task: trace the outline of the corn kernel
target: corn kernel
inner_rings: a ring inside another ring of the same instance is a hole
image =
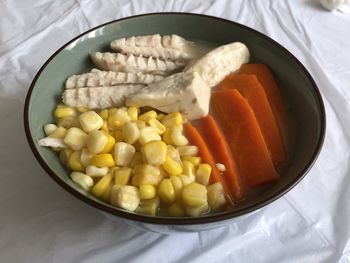
[[[67,132],[67,131],[64,127],[60,126],[58,128],[57,126],[57,130],[56,128],[52,133],[50,133],[49,137],[53,138],[57,138],[62,139],[66,136]]]
[[[199,151],[197,146],[191,145],[186,145],[184,146],[178,146],[177,148],[180,156],[186,156],[197,155]]]
[[[134,156],[136,151],[134,146],[130,144],[123,142],[118,142],[115,144],[114,151],[114,155],[115,161],[118,166],[128,166],[132,160]]]
[[[162,203],[167,204],[172,204],[175,200],[176,199],[175,192],[173,185],[170,179],[164,179],[160,184],[158,188],[158,195]]]
[[[196,217],[204,214],[208,212],[209,210],[208,204],[206,202],[205,204],[197,206],[186,206],[185,210],[187,215],[192,217]]]
[[[182,172],[182,166],[177,162],[173,160],[168,156],[167,156],[165,161],[162,166],[165,170],[165,171],[171,175],[180,175]]]
[[[102,126],[101,125],[101,130],[107,133],[109,133],[109,130],[107,121],[104,120]]]
[[[89,111],[89,109],[85,107],[83,107],[79,106],[81,107],[77,107],[78,112],[83,113]]]
[[[70,107],[66,106],[61,106],[63,107],[57,107],[54,112],[54,116],[57,118],[59,118],[70,117],[75,116],[76,113],[74,109]]]
[[[166,127],[160,122],[156,119],[152,119],[148,121],[148,124],[156,130],[158,134],[162,135],[166,131]]]
[[[99,114],[100,116],[104,121],[108,119],[109,113],[108,109],[103,109]]]
[[[96,130],[89,132],[87,139],[87,149],[88,149],[90,153],[95,154],[101,153],[104,149],[108,142],[108,138],[104,132],[102,131]]]
[[[173,185],[175,193],[176,199],[177,200],[181,199],[181,197],[183,186],[182,182],[179,176],[173,176],[175,175],[171,176],[170,175],[170,179]]]
[[[131,121],[131,119],[125,109],[117,109],[114,113],[114,110],[111,114],[111,111],[108,118],[108,123],[109,127],[115,130],[117,129],[121,129],[124,124],[130,121]]]
[[[156,188],[152,185],[140,185],[139,190],[140,195],[140,199],[143,200],[151,199],[156,197]]]
[[[162,138],[162,139],[167,145],[171,145],[174,144],[171,138],[171,131],[172,133],[171,129],[165,129],[167,130],[163,133]]]
[[[135,211],[139,205],[140,204],[140,200],[138,188],[128,185],[115,185],[112,187],[111,196],[111,204],[129,211]]]
[[[110,203],[111,195],[111,191],[114,184],[113,179],[112,177],[112,179],[107,186],[102,196],[101,197],[102,200],[107,203]]]
[[[54,124],[46,124],[44,127],[44,131],[46,135],[47,136],[48,136],[57,129],[57,126]]]
[[[160,136],[157,132],[153,127],[144,127],[146,128],[141,128],[140,131],[139,142],[143,145],[147,143],[147,142],[154,141],[161,141],[161,137]]]
[[[108,117],[116,113],[117,109],[118,108],[109,108],[108,111]]]
[[[162,122],[163,125],[168,128],[168,127],[172,127],[182,125],[183,123],[183,121],[182,114],[178,112],[173,112],[175,113],[171,113],[164,116],[161,122]]]
[[[90,161],[90,165],[93,165],[99,167],[112,167],[116,164],[115,163],[111,154],[98,154],[94,156],[93,156]]]
[[[126,142],[130,144],[134,144],[138,139],[140,135],[140,133],[139,128],[138,128],[136,123],[132,122],[127,122],[129,123],[124,124],[122,128],[122,135],[125,141]]]
[[[178,146],[182,146],[188,144],[188,140],[187,139],[182,133],[182,126],[176,126],[171,129],[170,137],[174,145]]]
[[[108,172],[108,167],[97,167],[92,165],[88,165],[90,166],[87,166],[85,170],[87,175],[88,175],[92,177],[100,177],[105,176]]]
[[[160,182],[161,178],[160,174],[160,170],[156,167],[146,164],[140,164],[142,165],[137,165],[133,170],[132,183],[134,186],[147,185],[152,185],[157,186]]]
[[[201,158],[196,156],[183,156],[181,157],[182,161],[188,161],[190,162],[196,167],[200,164],[201,160]]]
[[[70,156],[72,152],[71,150],[67,148],[63,148],[63,150],[62,148],[59,154],[59,158],[62,164],[66,165],[66,166],[68,165],[68,161]]]
[[[167,213],[169,216],[176,217],[183,217],[187,214],[185,214],[185,209],[183,205],[179,202],[176,202],[172,204],[167,208]]]
[[[163,113],[159,113],[158,112],[157,117],[156,119],[161,122],[162,120],[165,116],[165,114]]]
[[[226,171],[226,168],[224,164],[220,163],[216,163],[216,167],[219,171],[224,172]]]
[[[172,159],[177,162],[181,165],[182,165],[182,161],[178,151],[175,147],[171,145],[167,145],[167,156],[168,156]]]
[[[209,183],[210,176],[212,169],[212,168],[209,164],[203,163],[204,164],[199,164],[196,175],[196,181],[201,184],[206,185],[210,184]]]
[[[139,116],[138,120],[143,121],[146,123],[153,119],[156,119],[157,115],[157,113],[153,110],[149,110],[151,111],[148,111],[144,113]]]
[[[90,163],[91,157],[92,159],[93,154],[92,154],[87,150],[89,149],[84,148],[83,150],[82,148],[80,159],[80,163],[85,167],[87,167]]]
[[[121,130],[116,130],[114,133],[114,137],[116,142],[120,142],[124,141],[123,134]]]
[[[179,176],[180,180],[181,179],[183,186],[185,186],[193,182],[195,180],[191,180],[191,178],[183,174],[182,174],[180,175]]]
[[[67,116],[69,117],[59,118],[57,121],[57,125],[60,126],[64,127],[64,128],[68,129],[72,127],[80,127],[79,119],[77,117],[73,116]]]
[[[139,109],[140,108],[134,107],[129,107],[127,110],[127,112],[131,120],[132,121],[136,121],[138,119]]]
[[[129,167],[133,168],[138,165],[143,163],[142,156],[141,152],[135,152],[135,154],[130,164],[129,163]]]
[[[79,117],[79,121],[82,128],[86,133],[93,131],[93,130],[97,130],[101,128],[103,124],[103,119],[94,111],[87,111],[89,112],[82,113]]]
[[[191,181],[195,181],[195,168],[193,164],[191,162],[187,161],[183,161],[182,164],[183,171],[182,173],[188,177],[189,177]]]
[[[112,175],[109,172],[108,174],[102,177],[94,186],[91,191],[94,196],[101,198],[104,194],[107,190],[108,191],[110,186],[113,179]]]
[[[209,206],[212,211],[216,211],[220,209],[224,206],[226,202],[225,198],[222,184],[219,182],[217,182],[207,187],[207,192],[208,202]]]
[[[146,123],[144,121],[138,120],[134,120],[136,121],[131,121],[136,124],[139,130],[145,127],[147,127]]]
[[[70,156],[68,162],[68,164],[69,168],[73,171],[82,172],[84,171],[84,166],[81,164],[80,159],[81,151],[74,151]]]
[[[159,198],[157,197],[152,199],[146,200],[142,200],[139,206],[136,211],[138,213],[146,215],[154,216],[156,215],[159,208],[160,202]]]
[[[115,180],[115,184],[122,185],[127,185],[131,177],[131,173],[132,169],[127,167],[124,167],[119,169],[114,172]]]
[[[165,143],[161,141],[150,141],[142,146],[142,153],[144,157],[146,162],[151,165],[159,166],[165,162],[167,152],[167,148]]]
[[[85,190],[89,190],[93,185],[93,179],[89,176],[80,172],[73,172],[70,174],[70,178],[77,184],[82,188]]]
[[[107,136],[107,142],[104,148],[101,153],[109,153],[113,150],[115,143],[115,138],[108,133],[106,132],[103,133]]]
[[[203,205],[207,203],[207,190],[205,186],[195,182],[185,186],[182,192],[182,199],[185,205],[188,206],[199,206]]]
[[[85,132],[78,128],[72,127],[73,128],[69,128],[66,135],[64,139],[64,143],[68,146],[73,150],[76,151],[80,150],[86,146],[86,141],[88,136]]]

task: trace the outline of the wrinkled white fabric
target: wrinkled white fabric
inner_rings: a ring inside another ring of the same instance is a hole
[[[350,262],[350,128],[350,40],[350,16],[340,12],[326,12],[317,0],[234,0],[187,1],[177,0],[143,1],[139,0],[69,0],[63,1],[35,0],[27,1],[1,0],[0,5],[0,163],[1,170],[0,211],[0,262],[205,262]],[[23,130],[22,115],[25,95],[36,72],[51,54],[70,39],[94,26],[119,18],[132,15],[159,11],[180,11],[209,14],[236,21],[263,32],[289,49],[308,69],[313,76],[323,95],[327,113],[327,133],[324,147],[314,167],[300,184],[283,197],[253,214],[234,221],[226,228],[198,233],[163,235],[140,231],[134,228],[113,222],[69,194],[50,179],[36,161],[28,146]]]

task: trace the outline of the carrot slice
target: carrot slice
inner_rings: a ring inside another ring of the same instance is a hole
[[[272,109],[277,121],[280,131],[284,141],[285,146],[287,149],[288,136],[287,121],[286,114],[281,94],[272,72],[268,66],[263,64],[243,64],[239,71],[239,74],[251,74],[255,75],[260,83],[264,89]]]
[[[250,186],[255,186],[260,185],[272,181],[277,180],[279,176],[274,167],[265,141],[254,113],[247,101],[237,90],[225,90],[212,93],[212,108],[218,119],[224,131],[233,155],[237,164],[239,170],[242,176]]]
[[[189,123],[184,124],[184,129],[186,136],[190,142],[192,144],[197,146],[199,150],[199,157],[200,155],[202,161],[209,164],[212,168],[211,179],[210,179],[212,183],[217,182],[221,182],[223,186],[224,191],[226,194],[230,194],[230,192],[226,183],[223,179],[219,170],[217,169],[216,164],[213,157],[208,148],[204,140],[196,128]]]
[[[243,190],[241,186],[238,173],[237,168],[228,145],[226,141],[225,137],[212,116],[208,115],[198,121],[200,128],[199,130],[205,141],[216,163],[221,163],[225,165],[226,170],[222,174],[227,183],[229,187],[230,191],[235,199],[242,199],[244,195]]]
[[[266,143],[270,151],[272,160],[274,164],[279,165],[283,164],[287,162],[287,152],[284,146],[283,140],[276,120],[272,110],[265,92],[263,88],[258,81],[255,75],[229,75],[219,86],[219,90],[230,89],[236,89],[247,99],[249,104],[254,112],[260,127]]]

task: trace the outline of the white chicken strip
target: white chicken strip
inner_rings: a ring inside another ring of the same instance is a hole
[[[111,42],[111,49],[115,51],[128,54],[141,55],[149,57],[151,56],[164,59],[177,60],[187,60],[192,59],[198,57],[201,50],[194,42],[187,41],[187,40],[179,36],[174,34],[161,37],[158,33],[154,35],[150,35],[125,38],[118,39]]]
[[[163,112],[168,113],[179,111],[189,120],[199,119],[207,115],[209,110],[210,94],[210,89],[202,79],[197,72],[191,72],[187,73],[177,73],[156,83],[150,84],[145,88],[136,93],[127,96],[126,103],[127,106],[134,106],[138,107],[149,106],[157,109]]]
[[[185,68],[184,72],[198,72],[201,77],[206,83],[210,87],[214,87],[219,83],[229,74],[239,69],[241,65],[249,61],[249,51],[247,47],[242,43],[238,42],[233,43],[221,46],[209,52],[190,65]]]
[[[91,52],[90,56],[92,60],[100,69],[113,71],[116,72],[139,72],[147,74],[154,74],[166,76],[178,71],[182,70],[185,65],[185,61],[177,61],[163,60],[156,58],[151,57],[147,58],[142,56],[126,55],[119,53],[112,53],[108,52],[104,53],[98,52]]]
[[[158,75],[138,73],[115,72],[109,71],[101,71],[97,69],[93,69],[90,73],[80,74],[82,75],[73,75],[66,80],[65,88],[68,89],[82,87],[110,86],[121,84],[149,84],[163,79],[165,77]]]
[[[92,87],[79,88],[73,89],[66,89],[62,95],[63,103],[69,106],[74,107],[85,107],[91,109],[101,109],[116,106],[114,107],[119,107],[124,106],[126,97],[131,94],[136,93],[142,90],[146,85],[118,85],[116,86]]]

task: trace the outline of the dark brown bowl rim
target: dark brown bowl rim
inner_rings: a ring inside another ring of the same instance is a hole
[[[53,180],[70,193],[84,202],[98,209],[113,215],[128,219],[152,224],[171,225],[186,225],[208,223],[231,219],[252,212],[265,206],[278,199],[289,191],[302,180],[313,165],[320,152],[324,142],[326,127],[326,117],[324,105],[320,92],[314,80],[303,64],[291,53],[285,48],[274,40],[260,32],[244,25],[225,19],[213,16],[193,13],[175,12],[164,12],[160,13],[150,13],[126,17],[108,22],[88,30],[69,41],[56,51],[43,65],[38,71],[31,84],[26,97],[24,111],[24,121],[25,133],[31,149],[39,163]],[[312,157],[301,172],[297,175],[294,181],[288,184],[274,195],[255,204],[230,212],[200,217],[186,218],[151,217],[130,213],[125,211],[112,208],[104,204],[97,202],[74,189],[64,182],[46,163],[37,150],[30,131],[29,124],[29,106],[32,92],[38,78],[51,60],[69,44],[86,34],[101,27],[124,20],[147,16],[153,16],[155,15],[178,15],[203,17],[236,25],[252,32],[267,40],[273,45],[285,52],[305,73],[312,85],[316,94],[320,108],[319,109],[321,120],[321,128],[320,135],[317,146],[312,155]]]

